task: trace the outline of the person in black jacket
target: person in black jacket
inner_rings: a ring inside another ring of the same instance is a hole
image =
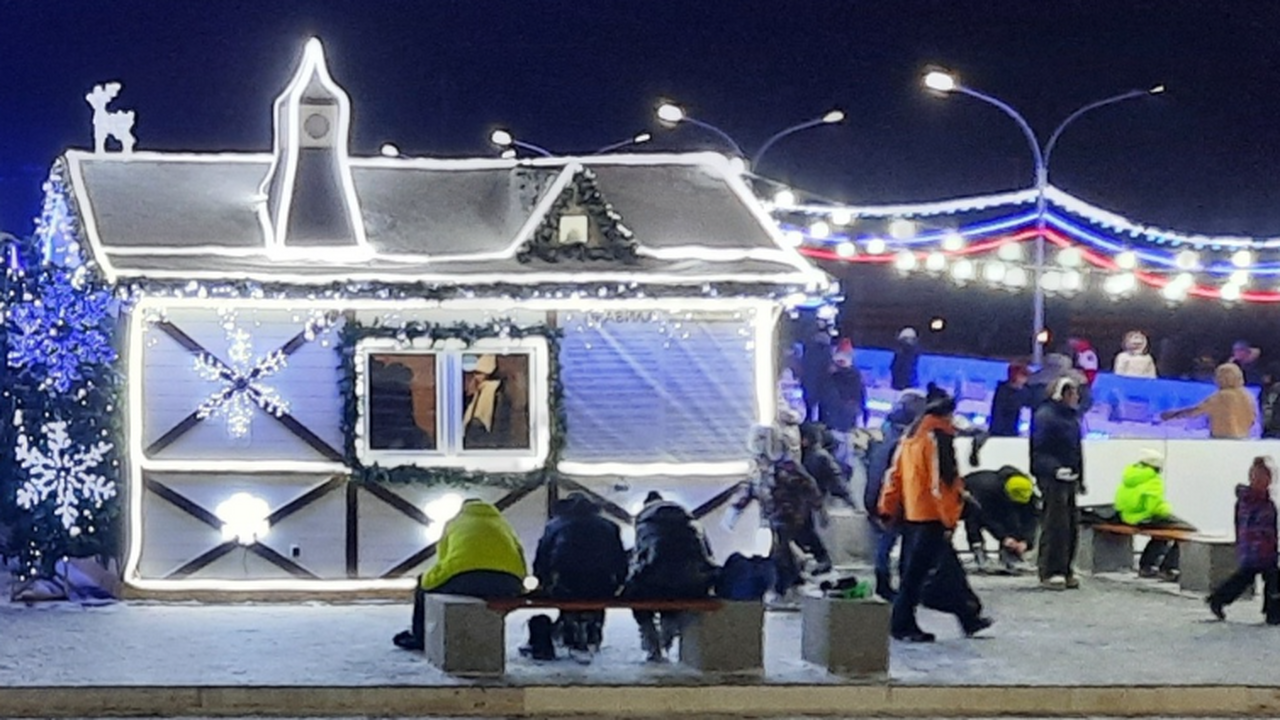
[[[1261,424],[1261,437],[1266,438],[1280,438],[1280,363],[1269,363],[1263,373],[1262,388],[1259,397]]]
[[[601,515],[598,506],[584,493],[573,493],[556,504],[553,517],[547,524],[536,551],[533,568],[541,590],[546,596],[559,599],[606,600],[616,597],[627,577],[628,561],[618,526]],[[598,650],[601,640],[605,611],[562,612],[558,621],[566,645],[575,653],[593,653]]]
[[[963,516],[967,538],[979,571],[987,570],[984,531],[993,536],[1000,546],[1000,561],[1006,571],[1013,571],[1024,553],[1033,547],[1038,521],[1033,482],[1023,471],[1011,466],[1005,466],[996,471],[979,471],[968,474],[964,478],[967,495]]]
[[[923,414],[926,403],[926,396],[918,390],[910,389],[902,392],[883,423],[881,439],[873,440],[869,448],[867,460],[867,478],[863,500],[875,544],[875,593],[887,601],[893,601],[895,593],[892,586],[891,555],[900,535],[896,527],[882,523],[876,512],[885,476],[888,470],[900,439],[914,422]]]
[[[918,335],[914,328],[906,327],[901,330],[898,335],[898,346],[892,359],[891,366],[891,385],[894,390],[902,390],[918,386],[918,366],[919,358]]]
[[[1007,379],[998,383],[995,391],[990,413],[989,428],[990,435],[997,437],[1015,437],[1019,435],[1019,422],[1022,408],[1033,406],[1034,390],[1027,385],[1030,374],[1025,364],[1010,364]]]
[[[670,600],[703,598],[708,595],[715,582],[716,568],[709,545],[693,517],[680,505],[663,499],[658,492],[650,492],[635,522],[635,546],[632,552],[629,574],[624,589],[624,596],[633,599]],[[634,610],[633,614],[639,627],[643,647],[650,661],[661,661],[679,635],[685,620],[683,613]]]
[[[1030,442],[1031,467],[1042,495],[1044,506],[1041,518],[1040,550],[1038,554],[1038,570],[1042,587],[1055,590],[1073,589],[1079,586],[1072,566],[1078,542],[1077,494],[1084,492],[1082,441],[1078,408],[1080,400],[1080,386],[1072,376],[1059,377],[1050,387],[1049,397],[1037,409],[1033,417]]]

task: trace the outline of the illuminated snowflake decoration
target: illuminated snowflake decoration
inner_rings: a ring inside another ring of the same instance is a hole
[[[15,449],[15,458],[26,473],[26,479],[16,492],[16,505],[26,510],[31,510],[53,498],[54,513],[73,536],[79,534],[78,520],[83,513],[83,504],[92,505],[92,509],[100,508],[102,503],[116,495],[116,484],[97,470],[106,460],[113,447],[109,442],[101,441],[87,447],[76,447],[70,438],[66,421],[45,423],[42,430],[45,441],[44,449],[24,432],[19,435]]]
[[[263,357],[255,357],[251,336],[248,332],[236,326],[233,319],[228,319],[224,326],[228,342],[228,363],[224,363],[206,352],[198,355],[194,362],[194,371],[207,380],[221,383],[222,387],[210,395],[196,410],[196,416],[199,420],[220,416],[225,419],[227,431],[232,437],[243,438],[250,432],[256,407],[279,418],[289,412],[289,405],[275,388],[263,382],[286,367],[286,353],[279,348]]]
[[[28,373],[36,382],[38,390],[52,389],[59,393],[66,393],[83,380],[93,366],[113,363],[117,356],[109,335],[103,327],[111,312],[112,296],[108,291],[88,289],[85,271],[82,267],[74,271],[57,270],[49,273],[34,295],[27,295],[10,307],[7,314],[10,342],[7,358],[11,368]]]

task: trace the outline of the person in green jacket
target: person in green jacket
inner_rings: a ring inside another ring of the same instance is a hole
[[[510,525],[494,505],[477,499],[468,499],[462,505],[458,515],[448,521],[436,546],[436,564],[419,578],[419,586],[415,591],[412,629],[395,635],[394,644],[405,649],[421,650],[424,646],[423,625],[425,594],[452,594],[488,599],[514,598],[523,593],[526,574],[525,558],[519,539]]]
[[[1162,471],[1165,457],[1157,450],[1145,449],[1140,452],[1140,460],[1125,469],[1120,487],[1116,491],[1114,506],[1122,522],[1133,526],[1189,528],[1186,523],[1174,516],[1172,508],[1166,499]],[[1177,542],[1153,538],[1148,542],[1139,559],[1139,576],[1146,578],[1155,578],[1171,582],[1178,579],[1180,554]]]

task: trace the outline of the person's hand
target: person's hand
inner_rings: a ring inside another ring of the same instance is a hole
[[[1082,482],[1078,482],[1076,489],[1078,495],[1083,495],[1087,493],[1086,485]]]
[[[1073,482],[1079,480],[1079,473],[1072,469],[1067,467],[1061,467],[1056,472],[1056,479],[1060,481],[1069,482]]]
[[[1013,538],[1009,537],[1002,540],[1002,545],[1004,548],[1012,550],[1016,548],[1017,542]]]
[[[1016,544],[1016,551],[1018,554],[1020,556],[1026,553],[1028,548],[1028,544],[1024,541],[1018,541]]]

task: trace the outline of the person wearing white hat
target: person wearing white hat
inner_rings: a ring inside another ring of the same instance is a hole
[[[1067,375],[1055,379],[1048,389],[1048,399],[1037,408],[1032,419],[1030,440],[1031,468],[1044,499],[1037,561],[1041,586],[1053,590],[1076,589],[1079,585],[1073,568],[1078,542],[1076,496],[1084,492],[1082,435],[1079,413],[1082,386],[1074,377]]]
[[[1115,508],[1123,523],[1151,527],[1182,527],[1186,524],[1175,517],[1171,506],[1166,499],[1163,479],[1161,475],[1165,461],[1164,455],[1158,450],[1147,448],[1140,451],[1138,461],[1125,468],[1121,483],[1116,492],[1114,502]],[[1180,555],[1177,543],[1167,540],[1151,539],[1145,547],[1139,560],[1139,576],[1171,582],[1178,580]]]
[[[898,346],[893,357],[891,365],[891,384],[893,389],[902,390],[919,386],[918,365],[919,357],[918,336],[916,330],[910,327],[905,327],[899,333],[897,337]]]

